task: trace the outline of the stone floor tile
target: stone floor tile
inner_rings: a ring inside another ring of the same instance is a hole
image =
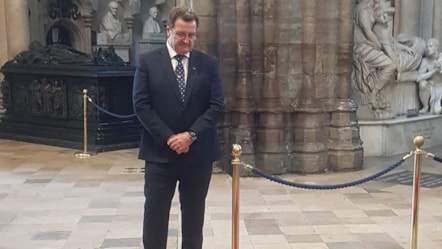
[[[0,249],[92,249],[107,248],[142,249],[141,242],[143,207],[144,163],[137,159],[137,149],[131,149],[99,153],[89,159],[77,159],[70,149],[26,143],[0,139]],[[377,180],[343,189],[329,190],[306,190],[278,184],[259,177],[241,177],[240,184],[239,244],[241,249],[387,249],[399,249],[408,248],[410,243],[412,186],[408,185],[388,183]],[[231,215],[231,192],[232,180],[230,176],[221,172],[213,175],[207,200],[205,220],[203,249],[231,249],[232,224]],[[420,194],[418,243],[419,247],[430,249],[442,249],[442,187],[430,188],[421,188]],[[396,161],[401,157],[384,158],[364,158],[364,167],[361,171],[312,175],[287,174],[280,177],[290,181],[312,184],[330,184],[347,182],[373,174]],[[180,248],[181,239],[179,201],[176,194],[172,203],[169,226],[168,249]],[[442,175],[442,165],[434,161],[425,161],[423,172]],[[412,162],[406,161],[400,168],[390,173],[413,170]],[[438,154],[442,149],[436,147],[432,152]]]
[[[353,247],[342,247],[336,248],[328,247],[327,244],[323,243],[291,243],[290,245],[292,249],[362,249],[362,246],[361,248]]]
[[[140,244],[140,238],[120,238],[118,239],[105,239],[103,243],[100,248],[138,248]]]

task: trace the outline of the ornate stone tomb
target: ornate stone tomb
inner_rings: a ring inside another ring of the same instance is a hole
[[[49,56],[52,62],[44,62],[40,53],[38,62],[32,61],[39,64],[23,63],[20,59],[36,59],[28,54],[22,54],[11,61],[5,64],[1,70],[5,76],[2,88],[6,112],[0,121],[0,137],[18,140],[80,149],[83,148],[84,131],[83,126],[83,89],[88,89],[88,95],[96,104],[113,113],[123,115],[133,114],[133,110],[131,98],[134,68],[130,66],[110,66],[96,65],[100,58],[91,57],[91,63],[87,61],[79,64],[56,64],[62,62],[53,56]],[[117,118],[98,111],[90,102],[87,107],[88,147],[90,151],[104,151],[138,146],[140,126],[136,118]]]

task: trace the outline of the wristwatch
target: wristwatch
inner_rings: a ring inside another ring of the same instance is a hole
[[[188,131],[191,141],[193,142],[197,140],[197,136],[195,132],[191,131]]]

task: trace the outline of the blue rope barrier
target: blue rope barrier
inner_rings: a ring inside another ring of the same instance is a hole
[[[442,163],[442,158],[435,156],[434,155],[433,160],[434,160],[440,163]]]
[[[99,106],[94,102],[93,102],[91,98],[88,97],[89,102],[96,108],[101,111],[107,114],[108,115],[118,118],[124,119],[131,118],[136,116],[135,114],[125,115],[121,115],[110,112]]]
[[[319,190],[328,190],[335,189],[344,188],[361,184],[377,178],[387,173],[401,165],[406,159],[402,159],[383,170],[377,173],[367,177],[354,181],[346,183],[341,184],[329,185],[319,185],[305,184],[293,182],[288,181],[268,174],[260,170],[249,165],[246,167],[252,167],[251,171],[256,174],[267,179],[281,184],[299,188]]]

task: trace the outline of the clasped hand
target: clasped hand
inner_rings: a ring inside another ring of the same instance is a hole
[[[189,132],[184,132],[180,133],[171,135],[167,141],[167,145],[179,155],[188,152],[192,143],[191,139],[188,133]]]

